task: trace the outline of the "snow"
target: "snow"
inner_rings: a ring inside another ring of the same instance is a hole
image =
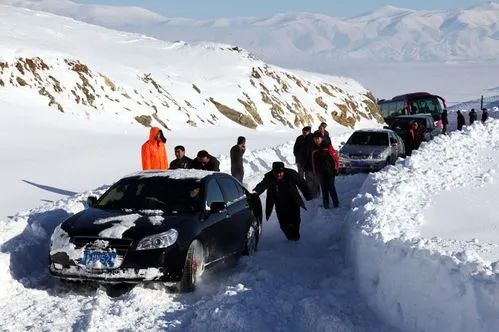
[[[352,202],[352,210],[347,218],[346,240],[347,256],[355,270],[355,275],[361,292],[371,308],[390,324],[403,330],[412,331],[435,331],[440,330],[463,331],[495,331],[499,320],[496,314],[499,309],[496,299],[499,294],[498,256],[499,232],[483,215],[497,214],[492,205],[484,206],[482,202],[493,202],[497,191],[494,179],[498,166],[497,159],[499,151],[499,120],[492,119],[485,124],[477,123],[461,132],[455,132],[448,136],[441,136],[428,143],[410,157],[379,173],[369,176],[358,195]],[[472,196],[473,200],[463,201]]]
[[[124,232],[135,226],[135,222],[143,216],[139,214],[128,214],[126,215],[121,215],[121,216],[105,218],[94,221],[94,224],[101,224],[114,223],[109,228],[102,230],[104,231],[99,232],[99,236],[105,238],[122,238]]]
[[[137,172],[124,177],[138,177],[142,178],[161,177],[165,177],[176,180],[189,179],[196,179],[200,180],[207,176],[208,176],[216,172],[209,171],[190,169],[174,169],[176,170],[156,171],[145,171]]]
[[[338,192],[344,205],[341,209],[326,211],[318,208],[319,201],[307,202],[308,210],[302,213],[302,240],[298,243],[289,243],[284,237],[274,216],[264,224],[260,247],[256,257],[242,257],[236,266],[213,271],[204,275],[200,286],[193,294],[170,294],[160,285],[142,284],[118,296],[103,288],[89,285],[64,285],[48,274],[47,261],[50,233],[60,222],[83,208],[83,203],[88,195],[100,196],[105,188],[72,196],[17,215],[0,223],[0,279],[4,287],[0,300],[0,313],[4,319],[0,323],[0,329],[24,330],[36,324],[50,330],[72,327],[79,330],[106,330],[113,331],[127,329],[167,330],[174,328],[184,330],[263,330],[268,329],[294,331],[312,330],[331,331],[390,331],[391,328],[380,322],[366,306],[355,288],[351,269],[344,263],[342,250],[338,244],[345,215],[348,211],[348,202],[355,196],[367,175],[356,175],[337,179]],[[253,187],[269,169],[261,165],[271,165],[272,161],[281,160],[290,165],[285,157],[291,155],[292,144],[284,144],[273,149],[269,148],[247,154],[248,163],[254,165],[246,180],[248,187]],[[153,270],[147,279],[154,279]]]

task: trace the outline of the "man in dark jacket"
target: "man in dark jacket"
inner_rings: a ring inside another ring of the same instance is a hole
[[[339,202],[335,186],[335,177],[338,173],[339,169],[339,157],[332,145],[325,142],[321,133],[315,133],[313,135],[315,146],[312,152],[312,161],[313,171],[319,181],[322,193],[323,205],[324,209],[329,209],[329,196],[331,196],[333,203],[333,207],[335,208],[339,207]]]
[[[185,156],[185,147],[183,146],[179,145],[174,148],[176,159],[171,162],[170,165],[169,169],[186,169],[190,168],[191,163],[192,159]]]
[[[309,156],[313,141],[309,138],[311,138],[310,132],[311,134],[311,127],[307,126],[302,129],[302,135],[297,137],[293,148],[293,153],[295,157],[298,173],[300,177],[304,178],[305,174],[304,168],[306,160]]]
[[[477,119],[477,114],[474,108],[472,108],[469,114],[469,120],[471,126]]]
[[[300,207],[306,209],[305,205],[299,193],[298,188],[307,200],[311,199],[304,179],[300,177],[296,171],[284,167],[284,163],[280,162],[274,162],[272,166],[272,171],[266,173],[262,181],[252,190],[260,195],[267,189],[266,208],[266,218],[269,219],[275,205],[277,217],[281,228],[288,240],[295,241],[300,240],[300,225],[301,221],[300,212]]]
[[[448,115],[447,110],[444,109],[441,116],[442,126],[442,134],[446,135],[447,134],[448,126]]]
[[[488,112],[486,108],[483,108],[482,111],[482,115],[481,119],[482,123],[485,123],[487,120],[489,116]]]
[[[242,183],[243,182],[244,174],[243,156],[245,152],[245,145],[246,141],[245,137],[240,136],[237,140],[237,144],[232,147],[230,151],[231,167],[231,175],[233,176]]]
[[[210,171],[220,171],[219,167],[220,165],[219,161],[214,157],[210,155],[207,151],[203,150],[202,150],[198,152],[197,157],[192,161],[191,166],[190,168],[195,169]]]
[[[332,144],[329,133],[326,129],[327,128],[327,124],[324,122],[322,122],[319,127],[317,131],[314,133],[321,133],[323,138],[324,143],[330,145],[328,144]]]
[[[463,127],[465,124],[465,119],[462,113],[458,110],[457,113],[457,129],[461,131]]]

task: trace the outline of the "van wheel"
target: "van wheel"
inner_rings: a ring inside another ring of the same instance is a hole
[[[260,232],[259,227],[260,229],[259,224],[257,220],[253,221],[249,228],[247,232],[246,238],[245,247],[243,251],[243,255],[250,256],[254,255],[256,252],[258,248],[259,236]]]
[[[179,292],[190,292],[194,291],[204,271],[205,265],[203,244],[200,241],[196,240],[191,243],[189,247],[186,257],[182,279],[177,283],[176,287]]]

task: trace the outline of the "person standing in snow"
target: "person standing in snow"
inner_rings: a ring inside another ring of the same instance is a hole
[[[181,145],[177,145],[174,150],[176,159],[171,162],[170,165],[169,169],[189,169],[192,162],[192,159],[186,156],[185,155],[185,147]]]
[[[458,109],[457,114],[457,129],[461,131],[463,127],[465,124],[465,119],[462,113]]]
[[[210,155],[207,151],[203,150],[202,150],[198,152],[197,157],[192,161],[191,166],[190,168],[195,169],[210,171],[220,171],[219,166],[220,166],[220,162],[214,157]]]
[[[313,136],[315,146],[312,152],[312,165],[314,174],[319,181],[320,186],[322,193],[323,206],[325,209],[329,209],[329,196],[331,196],[334,208],[339,208],[339,201],[335,186],[335,178],[339,172],[339,158],[337,153],[331,144],[326,142],[320,132],[315,132]]]
[[[284,163],[280,162],[273,162],[271,171],[265,174],[263,179],[253,190],[256,194],[260,195],[267,190],[266,207],[266,219],[268,220],[275,206],[277,216],[280,227],[289,241],[298,241],[300,238],[300,225],[301,221],[300,208],[306,209],[305,205],[302,198],[299,193],[298,188],[302,193],[307,201],[311,199],[305,180],[299,176],[297,172],[291,169],[285,168]]]
[[[293,153],[295,157],[295,161],[296,163],[299,176],[303,178],[305,177],[305,172],[304,168],[307,157],[308,158],[310,150],[312,146],[311,133],[311,127],[307,126],[302,129],[302,135],[297,137],[293,148]]]
[[[406,150],[407,155],[411,155],[413,150],[414,150],[418,149],[421,143],[422,139],[422,131],[417,121],[411,121],[409,125],[407,145]]]
[[[246,141],[245,137],[241,136],[237,138],[237,144],[232,147],[230,151],[231,167],[231,175],[236,178],[239,182],[243,183],[244,173],[243,155],[244,155],[246,149],[245,145]]]
[[[474,108],[472,108],[469,114],[469,120],[471,126],[477,119],[477,114]]]
[[[141,149],[142,165],[143,170],[164,170],[168,169],[168,160],[165,147],[166,139],[161,129],[157,127],[151,127],[150,132],[149,139],[143,144]]]
[[[319,127],[317,131],[314,133],[318,133],[318,132],[322,134],[323,140],[326,144],[331,144],[331,141],[329,133],[326,129],[327,128],[327,124],[324,122],[322,122]]]
[[[446,135],[447,134],[448,126],[448,114],[446,109],[444,109],[441,116],[442,128],[442,134]]]
[[[482,123],[485,123],[487,120],[489,116],[488,112],[486,108],[483,108],[482,111],[482,115],[481,119]]]

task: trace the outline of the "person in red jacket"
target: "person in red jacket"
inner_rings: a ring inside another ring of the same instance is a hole
[[[321,132],[314,132],[313,137],[315,146],[312,151],[311,159],[313,172],[316,177],[319,181],[322,193],[323,205],[324,209],[329,209],[329,196],[331,196],[333,203],[333,207],[335,208],[339,207],[339,202],[335,186],[335,176],[338,175],[339,167],[339,158],[337,153],[331,144],[326,142],[323,137]]]
[[[163,134],[160,128],[156,127],[151,127],[150,133],[149,140],[145,142],[142,146],[141,152],[142,160],[142,166],[143,170],[164,170],[168,169],[168,160],[165,145],[166,139]]]

